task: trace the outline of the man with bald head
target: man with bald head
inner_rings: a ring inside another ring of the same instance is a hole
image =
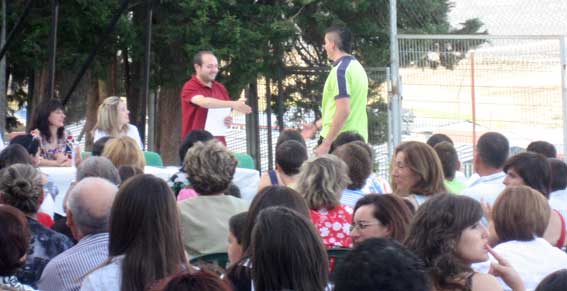
[[[89,177],[83,179],[75,185],[68,195],[67,206],[67,223],[71,230],[74,237],[78,241],[78,244],[52,259],[45,268],[38,284],[39,289],[47,291],[56,290],[61,291],[80,290],[83,277],[99,266],[108,258],[108,246],[109,240],[108,225],[110,213],[114,198],[118,190],[117,186],[105,179],[96,177]]]

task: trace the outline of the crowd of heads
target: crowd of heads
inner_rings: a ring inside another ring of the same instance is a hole
[[[364,193],[374,176],[375,166],[373,148],[356,132],[343,132],[335,139],[328,154],[310,158],[305,141],[297,130],[282,130],[275,147],[275,180],[260,188],[244,212],[235,213],[226,219],[228,264],[222,279],[208,267],[196,268],[189,263],[180,205],[170,187],[164,180],[144,173],[145,156],[135,140],[114,130],[127,131],[128,119],[124,101],[117,97],[108,98],[99,108],[97,129],[114,133],[94,143],[92,155],[77,167],[74,183],[64,198],[66,223],[73,238],[78,241],[91,235],[109,233],[108,258],[92,271],[93,275],[120,259],[120,290],[234,290],[243,280],[256,290],[460,290],[474,290],[475,265],[490,260],[497,266],[510,266],[499,260],[495,263],[489,247],[514,242],[531,242],[536,239],[553,237],[559,215],[552,201],[567,185],[567,165],[559,158],[553,145],[543,141],[532,142],[524,152],[509,156],[510,146],[505,136],[494,131],[483,134],[475,145],[472,164],[482,183],[483,177],[501,174],[503,189],[488,207],[471,196],[450,193],[447,183],[458,179],[462,165],[454,142],[445,134],[435,134],[427,142],[409,141],[401,143],[394,149],[390,166],[392,193]],[[0,276],[11,276],[26,264],[25,257],[33,236],[27,220],[37,216],[44,197],[44,178],[38,169],[41,143],[33,134],[17,136],[0,154]],[[189,186],[201,199],[222,197],[240,190],[233,184],[238,162],[234,154],[207,131],[196,130],[189,133],[180,145],[179,156]],[[335,257],[324,239],[328,230],[344,231],[352,242],[341,247],[349,249],[345,256]],[[537,278],[541,282],[536,290],[557,290],[566,286],[567,271],[561,270]],[[44,105],[36,115],[36,125],[49,138],[50,114],[63,108],[55,102]],[[351,51],[350,32],[331,27],[326,36],[341,52]],[[350,208],[345,208],[341,199],[346,191],[360,191],[360,196]],[[333,210],[349,209],[348,226],[333,220]],[[516,272],[502,277],[505,284],[517,284]],[[314,221],[316,216],[328,214],[325,229]],[[195,65],[201,65],[203,55],[196,56]]]

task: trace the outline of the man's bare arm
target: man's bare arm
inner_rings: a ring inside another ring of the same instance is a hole
[[[229,100],[221,100],[214,98],[210,97],[206,97],[202,95],[197,95],[191,98],[191,102],[196,105],[206,108],[230,108],[239,112],[247,114],[251,112],[251,108],[245,104],[246,99],[241,98],[241,99],[235,101]]]
[[[330,128],[322,143],[315,151],[316,155],[320,155],[328,153],[331,145],[334,140],[338,135],[342,129],[345,123],[348,118],[350,111],[350,98],[340,98],[335,100],[336,104],[336,109],[332,121]]]

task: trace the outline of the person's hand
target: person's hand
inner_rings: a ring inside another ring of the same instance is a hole
[[[314,149],[314,152],[317,157],[319,157],[325,154],[329,153],[331,143],[324,139],[322,143]]]
[[[480,202],[484,215],[489,223],[492,223],[492,207],[489,203],[484,201],[485,200],[481,198]]]
[[[302,125],[302,129],[301,134],[304,139],[309,139],[313,138],[313,137],[317,131],[316,125],[313,123],[303,123]]]
[[[225,117],[224,122],[224,123],[226,127],[230,127],[232,125],[233,121],[233,117],[230,115],[229,115]]]
[[[485,245],[488,251],[498,262],[492,262],[490,268],[489,273],[497,277],[499,277],[514,291],[524,291],[525,289],[522,279],[515,269],[509,264],[509,262],[502,257],[497,253],[488,245]]]
[[[252,111],[251,107],[246,104],[246,100],[245,98],[241,98],[233,102],[231,108],[241,113],[248,114],[252,112]]]
[[[76,145],[75,149],[75,167],[78,167],[82,161],[82,159],[81,150],[79,145]]]
[[[67,158],[65,161],[59,164],[60,167],[71,167],[72,165],[72,160]]]
[[[69,158],[63,153],[58,153],[54,155],[55,159],[56,162],[58,166],[70,166],[71,164],[71,162]]]

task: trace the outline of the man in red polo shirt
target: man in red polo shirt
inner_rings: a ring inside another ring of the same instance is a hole
[[[195,71],[195,75],[184,84],[181,94],[182,124],[182,140],[191,130],[200,129],[205,129],[205,125],[207,118],[208,108],[229,108],[245,114],[251,113],[251,108],[245,104],[245,99],[240,99],[235,101],[231,101],[225,86],[215,80],[218,70],[218,63],[217,59],[211,51],[200,51],[193,57],[193,63]],[[232,118],[229,114],[223,119],[228,127],[232,122]],[[224,135],[215,137],[226,145],[226,141]]]

